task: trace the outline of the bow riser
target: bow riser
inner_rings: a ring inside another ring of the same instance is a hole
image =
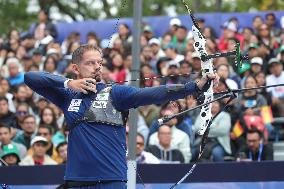
[[[194,43],[194,48],[199,54],[199,58],[200,56],[201,60],[204,58],[202,57],[207,57],[208,55],[206,51],[205,44],[206,46],[206,40],[201,33],[194,24],[192,28],[193,37],[195,42]],[[202,107],[201,109],[201,113],[200,113],[202,121],[202,124],[199,131],[198,132],[199,135],[203,135],[208,125],[208,124],[212,117],[211,110],[212,105],[208,103],[208,105]],[[211,59],[204,61],[201,61],[202,75],[205,76],[209,73],[214,73],[213,64]],[[211,81],[210,86],[206,92],[204,92],[204,103],[209,102],[213,100],[213,81],[212,83]]]

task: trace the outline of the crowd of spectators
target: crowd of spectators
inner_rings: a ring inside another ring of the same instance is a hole
[[[1,145],[0,156],[8,165],[41,165],[66,163],[67,157],[68,125],[66,125],[62,111],[52,103],[34,92],[24,84],[24,73],[31,71],[44,71],[70,78],[74,77],[71,59],[72,52],[81,45],[79,32],[72,32],[61,44],[55,40],[58,32],[45,11],[39,11],[38,21],[27,34],[23,35],[16,29],[11,29],[7,37],[0,40],[0,141]],[[222,25],[222,33],[220,37],[216,36],[214,29],[206,25],[206,20],[199,18],[197,21],[207,41],[206,48],[208,54],[230,51],[235,49],[235,40],[239,40],[243,54],[247,54],[249,58],[239,69],[234,66],[234,57],[219,58],[212,60],[217,72],[221,78],[220,83],[214,90],[218,92],[229,89],[246,88],[284,83],[283,65],[284,61],[284,29],[276,27],[276,21],[280,19],[275,17],[274,13],[267,13],[264,18],[260,16],[255,17],[250,27],[241,27],[237,18],[232,18]],[[281,135],[273,123],[273,117],[284,117],[284,86],[265,89],[248,91],[239,95],[237,99],[230,104],[228,109],[220,113],[213,122],[211,128],[206,148],[201,161],[250,160],[256,161],[273,159],[273,150],[270,142],[281,140]],[[195,134],[199,127],[201,119],[199,115],[200,110],[196,109],[181,117],[175,118],[161,126],[157,125],[157,119],[162,116],[175,114],[198,104],[195,96],[188,96],[184,99],[161,104],[138,107],[137,162],[142,163],[188,163],[197,159],[201,137]],[[170,20],[168,31],[162,36],[158,37],[154,35],[152,26],[145,24],[142,29],[140,58],[141,62],[140,74],[141,78],[150,77],[175,75],[160,79],[140,80],[140,87],[149,87],[168,84],[181,84],[200,79],[201,59],[193,47],[194,42],[190,29],[185,27],[177,17]],[[132,36],[130,28],[125,23],[119,23],[118,32],[113,34],[109,39],[99,39],[95,31],[87,33],[87,43],[101,47],[103,51],[103,82],[110,83],[135,79],[131,77],[132,57],[131,52]],[[212,114],[216,115],[218,111],[222,109],[225,101],[221,101],[212,103]],[[131,125],[127,124],[127,134]],[[129,81],[119,83],[128,85]]]

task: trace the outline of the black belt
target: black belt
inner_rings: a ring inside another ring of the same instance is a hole
[[[96,186],[98,184],[102,183],[119,182],[126,182],[126,181],[110,180],[104,180],[102,181],[67,181],[63,184],[57,187],[56,189],[66,189],[75,187],[79,187]]]

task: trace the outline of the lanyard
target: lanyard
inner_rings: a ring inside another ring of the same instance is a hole
[[[261,159],[261,157],[263,149],[263,144],[261,143],[259,147],[258,159],[258,163]],[[249,160],[250,158],[253,162],[252,152],[250,151],[249,151]]]

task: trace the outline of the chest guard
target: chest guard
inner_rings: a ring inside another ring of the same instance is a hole
[[[111,87],[107,87],[99,92],[94,100],[95,101],[92,101],[91,105],[86,111],[83,117],[83,120],[87,122],[96,122],[108,124],[116,126],[125,126],[128,115],[128,111],[126,112],[121,112],[115,109],[116,108],[112,105],[112,101],[110,93],[111,91]]]

